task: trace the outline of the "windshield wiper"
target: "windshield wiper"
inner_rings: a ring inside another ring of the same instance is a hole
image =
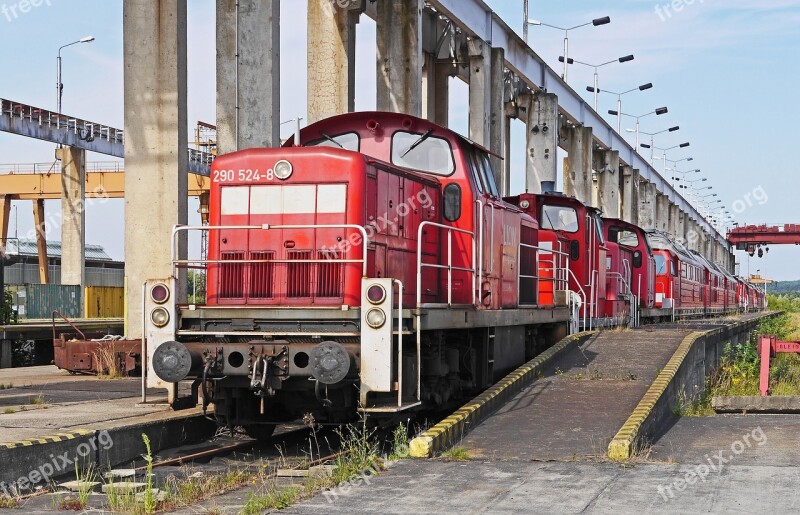
[[[344,149],[343,145],[324,132],[320,132],[320,133],[323,137],[325,139],[330,142],[331,142],[336,145],[340,148]]]
[[[426,140],[430,136],[434,129],[429,129],[408,148],[400,157],[402,158],[406,156],[410,151],[414,149]]]

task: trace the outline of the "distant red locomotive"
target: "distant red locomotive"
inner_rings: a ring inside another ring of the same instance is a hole
[[[168,388],[172,405],[179,407],[178,382],[193,380],[189,404],[211,405],[220,424],[243,426],[253,437],[268,437],[276,424],[312,414],[316,421],[336,423],[352,419],[360,411],[388,418],[410,410],[457,403],[488,386],[571,331],[675,316],[700,315],[763,305],[748,286],[659,233],[650,233],[622,220],[603,218],[600,211],[557,193],[500,198],[488,151],[453,132],[419,118],[399,114],[370,112],[345,114],[303,128],[298,146],[245,150],[217,157],[212,165],[209,226],[174,228],[173,249],[187,231],[204,231],[209,239],[206,259],[178,259],[173,250],[174,276],[147,281],[145,298],[148,386]],[[184,267],[207,270],[207,304],[189,306],[176,297],[177,276]]]

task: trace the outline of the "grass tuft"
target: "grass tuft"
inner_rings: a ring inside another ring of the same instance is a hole
[[[441,453],[441,458],[447,461],[468,461],[470,458],[470,454],[468,450],[462,446],[458,445],[450,448],[446,450]]]

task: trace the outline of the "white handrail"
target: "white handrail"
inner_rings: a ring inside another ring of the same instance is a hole
[[[447,269],[448,273],[448,306],[452,306],[452,270],[468,272],[472,275],[472,304],[476,305],[476,244],[475,235],[473,232],[462,229],[424,220],[418,227],[417,250],[417,286],[416,299],[417,307],[420,307],[422,303],[422,269],[425,267],[441,269]],[[448,252],[447,261],[447,265],[423,263],[422,258],[422,244],[423,240],[422,235],[423,229],[429,226],[446,230],[448,234],[447,247]],[[452,233],[455,232],[470,235],[472,243],[472,269],[452,266]]]

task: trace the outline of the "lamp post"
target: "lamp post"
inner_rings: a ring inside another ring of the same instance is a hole
[[[81,39],[59,47],[57,55],[57,103],[58,123],[61,123],[60,117],[62,108],[62,95],[63,91],[62,76],[62,63],[61,50],[70,46],[81,43],[90,43],[96,39],[92,36],[88,36]]]
[[[640,119],[654,114],[657,115],[662,115],[668,113],[668,107],[659,107],[653,111],[637,116],[631,115],[624,113],[619,110],[609,110],[608,113],[618,117],[618,127],[622,126],[621,125],[621,116],[627,116],[636,120],[635,132],[636,134],[636,144],[637,152],[640,145]]]
[[[643,148],[653,149],[660,150],[664,153],[661,158],[664,162],[664,177],[666,177],[667,165],[668,160],[674,164],[684,161],[692,161],[694,158],[685,158],[678,160],[673,161],[666,158],[666,153],[671,150],[678,148],[686,148],[690,146],[690,142],[686,142],[681,144],[666,148],[662,148],[644,144],[637,145]],[[674,187],[674,181],[673,184]]]
[[[597,97],[598,93],[607,93],[619,96],[618,97],[616,113],[622,113],[622,108],[621,97],[626,94],[636,91],[644,91],[652,88],[653,87],[652,83],[643,84],[636,88],[634,88],[621,92],[616,92],[600,89],[597,86],[597,77],[595,77],[595,87],[587,86],[587,91],[595,94],[595,109],[597,112]],[[617,115],[617,132],[621,134],[621,116]]]
[[[679,130],[681,126],[674,126],[667,129],[651,133],[643,131],[640,131],[640,134],[642,134],[650,136],[651,159],[651,166],[653,163],[654,154],[653,156],[654,136],[668,132],[674,132]],[[626,129],[627,132],[635,132],[635,129]]]
[[[599,84],[598,68],[617,62],[622,63],[633,61],[635,56],[631,54],[619,58],[598,64],[592,64],[573,59],[563,56],[559,56],[559,62],[564,62],[565,64],[579,64],[594,68],[594,87],[587,87],[588,90],[594,93],[594,107],[596,112],[598,108],[598,96],[600,91]],[[653,87],[651,83],[649,87]]]
[[[526,14],[525,25],[544,26],[564,31],[564,46],[563,57],[564,69],[562,79],[567,82],[569,55],[569,42],[568,35],[569,31],[590,25],[597,26],[608,24],[612,20],[608,16],[600,18],[597,18],[589,22],[577,25],[567,28],[557,26],[544,23],[538,20],[528,19]],[[524,7],[527,11],[527,1]],[[524,36],[528,36],[526,30],[525,32]],[[527,37],[525,39],[527,44]]]

